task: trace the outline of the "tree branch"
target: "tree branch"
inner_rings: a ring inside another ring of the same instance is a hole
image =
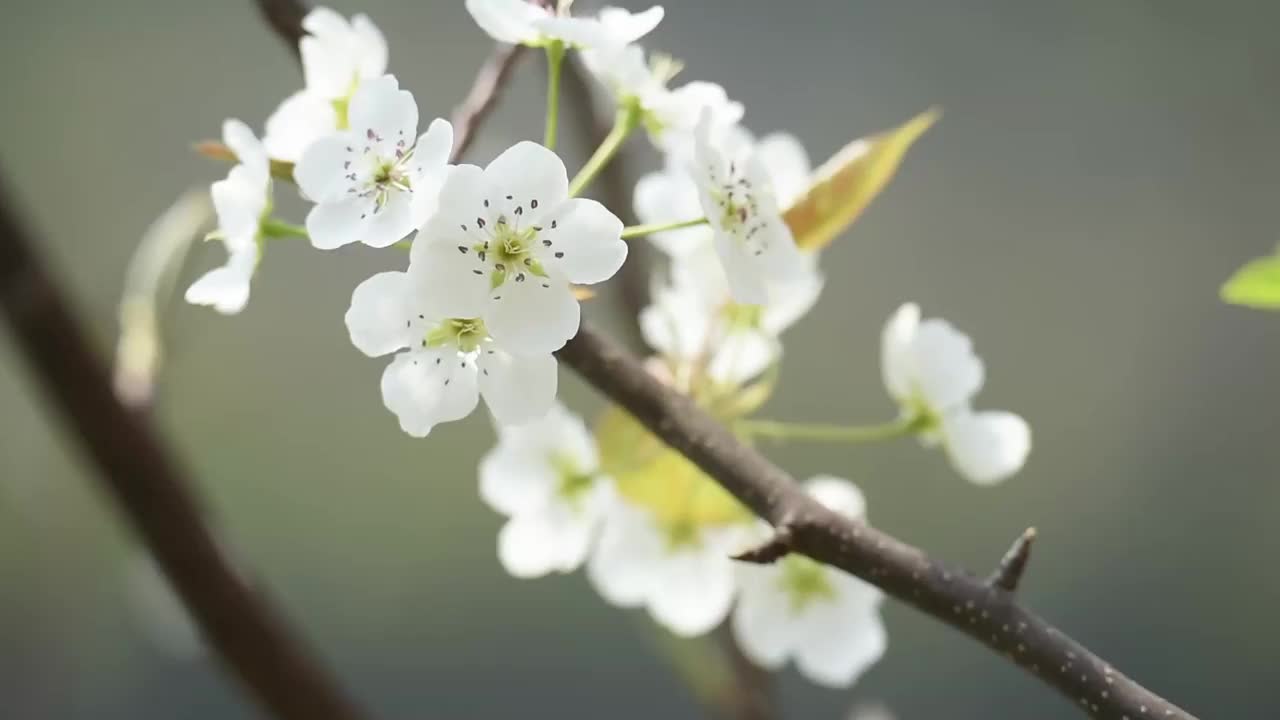
[[[17,345],[54,407],[96,467],[104,488],[114,496],[223,662],[245,684],[264,709],[284,720],[359,720],[363,716],[265,600],[256,594],[203,522],[200,509],[180,467],[143,415],[129,412],[113,394],[110,374],[77,321],[62,293],[34,253],[34,242],[25,234],[0,179],[0,305],[14,333]]]
[[[498,43],[489,57],[479,70],[466,97],[455,109],[451,117],[454,133],[454,145],[449,162],[457,163],[467,151],[475,138],[476,132],[495,106],[501,89],[506,83],[519,58],[523,56],[525,50],[524,46],[514,46]]]
[[[308,4],[302,0],[254,0],[263,18],[271,29],[276,33],[296,58],[300,59],[299,41],[305,34],[301,24],[309,9]]]
[[[1028,528],[1016,540],[1000,561],[994,572],[987,580],[987,584],[1010,593],[1015,592],[1030,558],[1031,547],[1037,533],[1035,528]]]
[[[682,453],[753,511],[791,537],[781,546],[844,570],[885,590],[888,594],[973,637],[1054,688],[1093,717],[1115,719],[1163,718],[1194,720],[1193,716],[1117,671],[1109,663],[1016,602],[1012,594],[988,585],[983,580],[935,561],[920,550],[863,523],[849,521],[814,501],[789,475],[753,449],[742,444],[729,430],[688,399],[652,378],[635,359],[585,325],[557,356],[676,451]]]

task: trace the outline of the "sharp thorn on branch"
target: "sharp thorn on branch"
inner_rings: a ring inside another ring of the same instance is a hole
[[[1015,541],[999,562],[995,570],[989,578],[987,584],[1011,593],[1016,591],[1023,574],[1030,558],[1032,544],[1037,534],[1036,528],[1032,527],[1024,531]]]
[[[734,560],[757,564],[771,564],[791,553],[793,549],[794,531],[790,521],[784,521],[777,526],[772,537],[764,543],[754,548],[749,549],[733,557]]]

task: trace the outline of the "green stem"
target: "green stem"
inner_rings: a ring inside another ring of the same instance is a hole
[[[303,227],[272,218],[263,219],[260,226],[262,235],[265,239],[300,238],[309,238],[307,230]]]
[[[548,69],[547,103],[544,146],[554,151],[557,141],[557,131],[561,73],[565,52],[565,44],[559,40],[551,42],[547,47]]]
[[[574,197],[581,193],[608,163],[639,124],[642,113],[638,103],[629,102],[617,110],[613,127],[597,149],[570,183],[569,196]]]
[[[785,440],[792,439],[825,442],[868,443],[888,440],[915,434],[925,427],[926,421],[918,417],[908,417],[877,425],[859,426],[817,423],[795,423],[765,420],[739,420],[734,426],[738,432],[751,437],[761,437]]]
[[[623,229],[621,237],[627,239],[668,231],[698,226],[709,223],[706,217],[692,220],[664,223],[658,223],[630,226]]]

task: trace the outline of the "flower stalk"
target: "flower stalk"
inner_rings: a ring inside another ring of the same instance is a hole
[[[618,109],[613,127],[597,149],[570,183],[569,190],[570,197],[578,196],[610,162],[630,135],[639,126],[642,116],[642,110],[637,103],[628,103]]]

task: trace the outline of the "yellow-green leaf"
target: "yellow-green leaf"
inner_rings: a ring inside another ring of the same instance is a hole
[[[660,523],[672,525],[691,521],[695,526],[718,525],[748,521],[753,517],[737,500],[682,455],[668,447],[644,428],[624,410],[612,405],[596,422],[595,431],[602,470],[614,478],[620,493],[628,502],[652,511]]]
[[[1254,259],[1238,270],[1222,287],[1221,296],[1224,302],[1259,309],[1280,310],[1280,255]]]
[[[940,110],[934,108],[916,116],[897,128],[854,141],[833,156],[817,170],[813,184],[783,215],[801,249],[815,251],[824,248],[852,224],[892,178],[907,150],[940,116]]]

